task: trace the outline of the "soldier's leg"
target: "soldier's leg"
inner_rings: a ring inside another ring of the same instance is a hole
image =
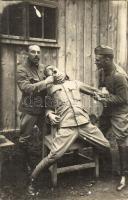
[[[37,116],[33,116],[28,114],[22,113],[21,118],[20,131],[20,135],[19,142],[20,148],[22,151],[24,157],[23,160],[23,164],[29,168],[30,168],[30,162],[29,158],[28,145],[29,140],[30,140],[34,125],[35,125],[37,118]]]
[[[43,172],[43,170],[49,167],[67,151],[71,144],[75,141],[78,136],[78,132],[76,127],[74,128],[60,128],[60,129],[56,131],[51,148],[51,150],[48,156],[42,159],[33,171],[31,176],[31,180],[30,184],[28,188],[28,193],[31,195],[36,195],[37,191],[36,184],[36,180],[41,172]]]
[[[117,188],[118,191],[120,191],[125,187],[126,183],[126,175],[128,175],[128,155],[127,157],[128,153],[128,146],[127,141],[128,143],[128,137],[125,137],[124,140],[117,140],[119,151],[120,165],[120,169],[121,179],[120,183]]]
[[[30,139],[33,128],[36,123],[37,119],[37,116],[33,115],[25,114],[27,113],[22,113],[21,115],[20,130],[20,135],[19,142],[24,145],[26,145],[29,140]]]
[[[46,121],[45,115],[41,115],[38,117],[37,124],[37,125],[39,129],[40,134],[38,135],[39,139],[42,144],[42,158],[44,154],[44,140],[46,135],[50,133],[50,125],[47,124]]]
[[[69,128],[62,128],[57,131],[53,140],[53,141],[52,145],[51,150],[48,156],[42,160],[40,162],[36,167],[34,170],[31,177],[35,179],[38,175],[44,169],[48,167],[61,157],[62,157],[64,153],[68,150],[72,143],[74,143],[74,142],[78,136],[78,132],[76,128],[72,128],[73,127]]]
[[[51,150],[48,156],[41,160],[32,173],[31,178],[31,182],[28,189],[29,194],[31,195],[32,194],[33,196],[36,191],[35,185],[36,179],[39,176],[40,172],[44,172],[42,171],[50,166],[64,154],[68,149],[71,145],[76,139],[78,136],[78,132],[76,128],[60,128],[60,129],[56,131],[55,136],[53,140],[53,141],[52,145]]]
[[[119,150],[117,142],[115,132],[114,134],[113,129],[110,125],[107,134],[106,132],[106,137],[108,140],[110,144],[110,154],[107,156],[109,156],[107,161],[108,164],[108,160],[111,161],[110,164],[111,162],[111,168],[109,168],[113,171],[111,171],[113,175],[115,174],[119,174],[120,170],[120,163],[119,154]]]
[[[109,142],[108,141],[104,136],[102,132],[100,131],[98,127],[92,124],[91,123],[90,121],[89,123],[79,126],[79,136],[85,140],[90,141],[91,144],[92,142],[94,146],[95,145],[97,147],[104,147],[109,148],[110,146]]]

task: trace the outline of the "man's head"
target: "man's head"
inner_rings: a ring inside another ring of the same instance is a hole
[[[47,65],[46,67],[45,65],[44,73],[46,77],[51,76],[55,76],[57,74],[58,70],[55,66],[51,65]]]
[[[46,77],[50,76],[54,76],[54,81],[57,83],[65,82],[63,81],[69,79],[70,78],[66,75],[64,74],[66,73],[61,72],[59,69],[52,65],[47,65],[49,66],[46,66],[44,70],[44,74]]]
[[[99,45],[101,46],[97,46],[94,51],[96,56],[95,57],[95,63],[98,69],[108,70],[112,65],[113,61],[114,53],[113,54],[113,49],[107,46]]]
[[[40,47],[36,45],[30,45],[28,48],[28,58],[30,62],[34,65],[38,66],[40,58]]]

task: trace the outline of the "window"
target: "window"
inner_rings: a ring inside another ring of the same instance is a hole
[[[57,7],[55,6],[46,6],[41,4],[41,3],[36,5],[31,3],[17,3],[19,4],[10,5],[5,8],[2,15],[2,21],[1,25],[2,25],[1,33],[5,35],[12,36],[18,36],[25,39],[33,39],[31,38],[40,39],[56,40],[57,20]]]

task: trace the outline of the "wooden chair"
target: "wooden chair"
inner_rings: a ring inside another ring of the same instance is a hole
[[[78,158],[77,156],[82,159],[82,162],[76,163],[71,163],[67,166],[59,166],[58,163],[60,161],[56,161],[49,169],[51,173],[51,177],[52,185],[55,187],[57,184],[57,175],[62,173],[86,169],[89,168],[94,168],[95,176],[97,179],[99,176],[99,161],[98,154],[94,152],[94,150],[92,146],[90,145],[85,145],[85,142],[79,141],[81,140],[76,140],[76,142],[71,145],[71,146],[65,154],[64,156],[66,156],[67,153],[68,155],[72,153],[72,154],[76,159]],[[44,147],[44,152],[43,157],[47,156],[48,152],[51,150],[52,140],[54,136],[56,129],[52,127],[51,130],[51,134],[45,136]],[[85,151],[91,151],[93,154],[93,156],[87,155],[86,156]]]

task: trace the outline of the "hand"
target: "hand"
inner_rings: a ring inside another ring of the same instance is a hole
[[[54,77],[53,76],[49,76],[45,79],[46,85],[51,84],[54,82]]]
[[[51,125],[55,125],[59,123],[60,121],[60,117],[57,115],[53,113],[49,113],[49,115],[48,115]]]
[[[96,93],[95,93],[93,97],[94,99],[102,103],[103,105],[103,107],[107,107],[107,105],[106,98],[104,97],[102,97]]]
[[[102,87],[101,92],[101,93],[105,95],[109,95],[109,92],[106,87]]]
[[[93,98],[98,101],[101,101],[101,98],[99,94],[95,92],[94,93]]]

